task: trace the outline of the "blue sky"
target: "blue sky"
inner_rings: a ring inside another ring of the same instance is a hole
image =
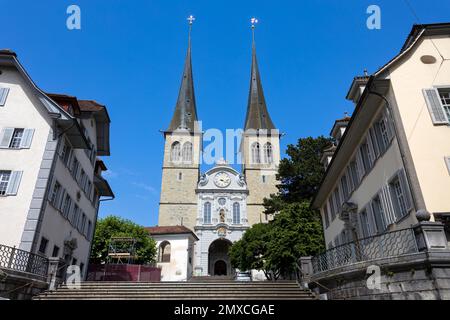
[[[251,34],[249,20],[253,15],[259,19],[256,36],[259,65],[269,111],[275,124],[286,134],[282,140],[282,149],[304,136],[327,135],[334,120],[353,110],[352,104],[344,99],[353,77],[367,68],[370,74],[398,53],[416,19],[404,0],[376,1],[355,0],[263,1],[222,1],[74,0],[10,1],[0,0],[2,9],[0,47],[13,49],[36,83],[45,91],[70,94],[82,99],[94,99],[107,106],[111,119],[111,156],[104,159],[109,169],[107,176],[116,195],[116,200],[102,203],[100,217],[111,214],[123,216],[144,225],[156,225],[161,177],[163,139],[160,131],[168,126],[177,97],[187,42],[187,16],[192,13],[196,18],[192,36],[194,77],[198,112],[204,128],[242,128],[245,116],[250,72]],[[408,0],[422,23],[445,22],[449,20],[450,4],[449,0]],[[71,3],[81,7],[81,30],[67,30],[66,25],[66,9]],[[366,26],[366,9],[371,3],[381,7],[381,30],[369,30]]]

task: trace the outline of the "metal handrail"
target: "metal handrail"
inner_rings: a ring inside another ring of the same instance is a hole
[[[0,244],[0,268],[30,273],[46,278],[48,273],[49,260],[45,256],[38,254],[33,253],[13,247],[8,246]]]
[[[339,246],[329,249],[324,252],[313,257],[312,262],[313,272],[316,273],[331,270],[340,267],[353,264],[358,262],[367,261],[418,252],[417,242],[412,228],[409,228],[385,233],[374,236],[359,239],[353,242],[349,242]]]

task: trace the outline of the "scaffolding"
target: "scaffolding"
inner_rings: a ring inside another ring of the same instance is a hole
[[[137,258],[135,245],[136,243],[136,239],[131,237],[112,237],[109,244],[108,251],[108,263],[125,264],[133,264],[134,260]]]

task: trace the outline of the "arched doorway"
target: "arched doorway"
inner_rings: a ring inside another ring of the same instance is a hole
[[[232,243],[226,239],[218,239],[213,241],[209,247],[208,256],[208,266],[209,270],[208,271],[209,275],[214,276],[228,276],[233,275],[234,271],[231,266],[228,254],[228,251]]]
[[[215,262],[214,267],[214,275],[221,276],[226,276],[227,274],[227,265],[224,260],[219,260]]]

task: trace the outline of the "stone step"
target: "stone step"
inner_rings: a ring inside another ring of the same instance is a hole
[[[231,300],[235,299],[244,300],[292,300],[315,299],[315,296],[308,290],[301,289],[296,282],[291,281],[277,282],[243,282],[229,281],[225,282],[219,281],[220,282],[150,282],[144,283],[140,282],[136,283],[128,282],[83,282],[80,289],[70,289],[65,285],[52,292],[45,292],[33,299],[39,300],[67,300],[71,299],[86,300],[100,300],[104,299],[111,300],[135,300],[139,299],[162,300]]]
[[[34,300],[178,300],[176,301],[185,300],[215,300],[219,301],[230,300],[250,301],[261,300],[278,300],[282,301],[289,300],[316,300],[316,298],[312,296],[304,297],[298,297],[289,295],[285,296],[274,296],[242,297],[213,297],[207,296],[201,297],[183,296],[179,297],[169,296],[161,296],[154,297],[140,296],[127,297],[119,296],[95,297],[90,297],[68,296],[62,296],[42,297],[34,298]]]

